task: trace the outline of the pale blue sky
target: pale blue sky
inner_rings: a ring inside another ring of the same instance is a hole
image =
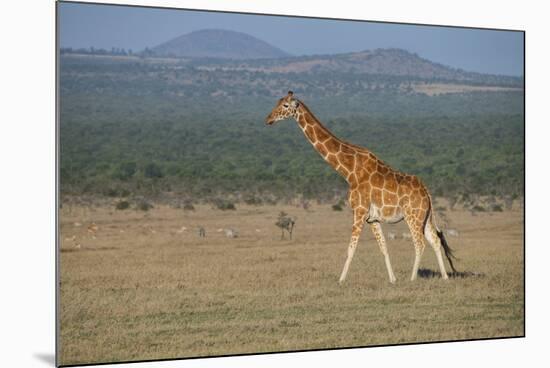
[[[59,6],[60,47],[90,47],[103,48],[120,47],[137,51],[154,46],[180,35],[201,29],[214,28],[244,32],[263,40],[294,55],[328,54],[357,51],[376,48],[401,48],[414,52],[427,59],[457,68],[485,73],[523,76],[523,33],[519,32],[380,23],[238,14],[121,6],[114,6],[61,2]]]

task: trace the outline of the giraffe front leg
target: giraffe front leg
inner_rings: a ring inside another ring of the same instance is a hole
[[[352,233],[348,249],[347,259],[346,259],[342,273],[339,280],[340,283],[343,283],[347,275],[349,267],[356,249],[358,242],[365,220],[366,210],[363,208],[358,208],[354,210],[354,222],[352,230]]]
[[[389,256],[387,249],[385,240],[380,223],[375,222],[370,224],[373,233],[378,243],[380,250],[384,257],[389,277],[390,283],[396,283],[396,278],[393,272]]]
[[[417,277],[420,262],[424,249],[424,245],[425,247],[423,240],[420,240],[421,244],[418,244],[416,240],[415,243],[415,259],[411,276],[411,281],[415,281]]]

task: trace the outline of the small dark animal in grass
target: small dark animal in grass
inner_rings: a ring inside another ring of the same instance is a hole
[[[284,238],[284,230],[288,231],[290,238],[291,241],[292,239],[292,235],[293,229],[295,225],[296,217],[292,218],[288,216],[289,215],[284,212],[280,212],[276,223],[274,224],[278,227],[281,228],[281,240],[285,239]]]
[[[199,237],[206,237],[206,232],[204,228],[203,227],[199,227],[198,232]]]

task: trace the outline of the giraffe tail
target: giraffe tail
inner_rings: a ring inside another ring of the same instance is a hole
[[[429,202],[429,207],[430,205],[428,217],[430,217],[433,225],[439,238],[444,251],[446,257],[450,265],[450,266],[454,273],[459,272],[455,268],[453,263],[453,259],[457,260],[456,255],[455,257],[454,252],[449,245],[443,233],[437,226],[435,222],[435,216],[433,210],[431,197],[430,195]]]

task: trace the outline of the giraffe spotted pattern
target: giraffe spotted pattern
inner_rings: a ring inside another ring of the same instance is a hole
[[[418,177],[394,170],[365,148],[340,140],[324,127],[308,108],[289,91],[288,95],[280,99],[275,107],[265,120],[268,125],[289,118],[294,118],[306,137],[327,163],[337,171],[349,184],[348,200],[354,215],[351,238],[348,248],[348,255],[339,281],[344,282],[364,224],[369,223],[385,260],[390,282],[396,281],[392,268],[384,237],[380,223],[395,223],[404,219],[410,229],[415,249],[415,259],[410,280],[416,280],[419,264],[425,246],[424,239],[428,240],[435,252],[443,279],[448,278],[442,256],[442,247],[454,272],[454,267],[451,260],[452,253],[435,223],[430,196],[427,189]]]

